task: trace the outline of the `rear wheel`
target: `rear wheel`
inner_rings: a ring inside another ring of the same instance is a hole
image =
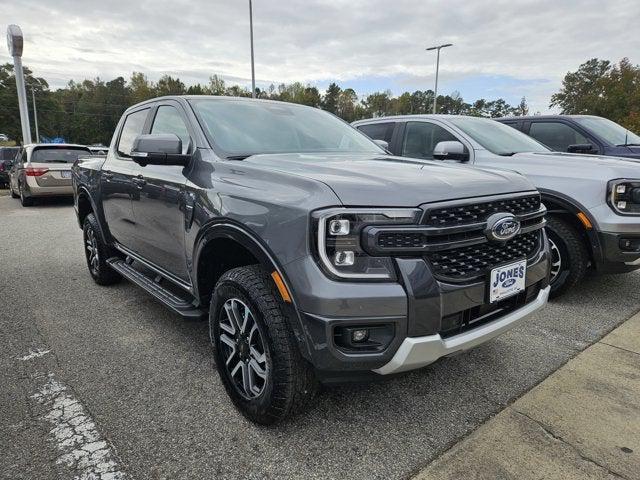
[[[34,201],[33,197],[27,196],[24,193],[24,191],[22,185],[19,185],[19,194],[21,205],[24,207],[32,206],[34,203]]]
[[[553,216],[548,219],[546,230],[549,238],[551,255],[550,296],[556,297],[573,287],[585,276],[589,263],[589,255],[582,237],[575,227],[561,217]]]
[[[318,385],[312,368],[301,355],[276,293],[270,276],[258,266],[238,267],[225,273],[218,282],[212,298],[209,316],[211,336],[218,373],[227,392],[237,409],[250,420],[260,424],[272,424],[304,408],[316,394]]]
[[[113,253],[110,247],[103,242],[99,225],[95,216],[91,212],[85,219],[83,226],[84,247],[87,264],[90,273],[95,282],[100,285],[110,285],[121,281],[121,276],[109,266],[106,261]]]

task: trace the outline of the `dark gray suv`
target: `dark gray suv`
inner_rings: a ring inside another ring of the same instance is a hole
[[[320,383],[375,378],[425,366],[441,357],[468,350],[520,323],[546,303],[548,295],[549,250],[544,228],[545,209],[535,188],[520,174],[414,161],[389,155],[367,137],[334,116],[318,109],[285,103],[233,98],[187,96],[154,99],[127,109],[119,123],[106,156],[85,159],[74,167],[74,196],[89,272],[96,282],[105,286],[126,277],[184,318],[208,317],[218,373],[233,402],[248,418],[261,423],[276,422],[307,403]]]
[[[530,136],[549,147],[553,151],[574,153],[593,154],[640,159],[640,137],[617,123],[602,117],[587,115],[538,115],[536,116],[508,117],[496,119],[500,122],[517,129]]]

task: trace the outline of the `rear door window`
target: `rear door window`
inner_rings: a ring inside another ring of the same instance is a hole
[[[442,127],[433,123],[423,122],[409,122],[406,127],[402,151],[402,156],[425,159],[433,159],[433,151],[438,143],[444,141],[460,141],[454,135]]]
[[[375,140],[383,140],[390,144],[395,126],[395,122],[386,122],[384,123],[378,123],[358,126],[357,128],[362,132],[371,138]]]
[[[561,152],[566,152],[570,145],[593,143],[579,132],[567,124],[559,122],[537,122],[533,121],[529,130],[529,135],[554,151]]]
[[[126,118],[119,138],[117,150],[120,155],[129,156],[135,139],[138,135],[142,134],[149,109],[145,109],[131,113]]]

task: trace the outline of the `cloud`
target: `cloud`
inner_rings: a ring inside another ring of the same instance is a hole
[[[253,0],[257,84],[261,85],[299,80],[321,86],[333,81],[360,86],[359,93],[389,88],[397,94],[405,88],[431,88],[434,80],[435,53],[423,50],[427,46],[447,41],[455,44],[441,53],[441,93],[456,89],[470,101],[477,95],[514,99],[526,94],[535,109],[546,111],[550,94],[557,90],[564,74],[592,56],[616,61],[640,51],[640,36],[635,34],[640,5],[636,0],[564,0],[435,1],[431,0]],[[73,78],[129,76],[133,70],[142,71],[154,79],[165,73],[179,75],[185,83],[205,82],[215,73],[248,86],[250,82],[248,22],[248,0],[144,0],[135,2],[120,0],[24,0],[3,6],[3,19],[21,25],[26,37],[24,63],[58,87]],[[0,62],[10,61],[5,49],[0,54]]]

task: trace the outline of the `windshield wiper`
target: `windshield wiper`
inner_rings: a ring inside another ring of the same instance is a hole
[[[619,147],[630,146],[640,146],[640,143],[623,143],[625,144],[621,144],[615,145]]]
[[[512,156],[521,152],[505,152],[497,154],[500,156]]]
[[[229,160],[243,160],[251,156],[255,155],[257,154],[251,153],[247,154],[244,154],[232,155],[225,157]]]

